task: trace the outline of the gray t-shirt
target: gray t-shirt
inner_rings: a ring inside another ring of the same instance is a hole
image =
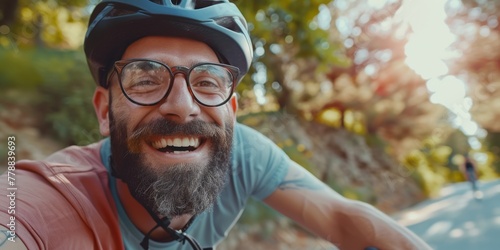
[[[214,247],[223,240],[241,215],[249,197],[253,197],[259,200],[266,198],[282,183],[288,170],[289,162],[288,156],[270,140],[258,132],[244,125],[236,123],[234,131],[232,158],[232,166],[227,183],[213,207],[197,216],[186,232],[195,239],[203,248]],[[120,222],[120,227],[123,241],[126,249],[142,249],[140,243],[144,236],[132,223],[127,216],[117,195],[114,178],[110,178],[110,187],[117,205]],[[153,250],[176,249],[192,249],[189,243],[182,244],[176,241],[164,243],[150,240],[149,249]],[[101,149],[101,159],[110,159],[110,142],[108,138]],[[102,162],[109,171],[109,162],[106,160]]]

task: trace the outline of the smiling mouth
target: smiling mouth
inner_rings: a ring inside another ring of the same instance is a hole
[[[177,154],[190,152],[195,150],[202,144],[203,140],[202,138],[185,136],[183,137],[168,137],[162,138],[155,140],[151,143],[152,147],[153,147],[159,151],[166,153],[172,153]]]

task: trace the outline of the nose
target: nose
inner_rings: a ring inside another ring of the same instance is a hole
[[[175,74],[174,77],[170,92],[160,105],[159,110],[162,116],[169,117],[169,119],[173,119],[179,122],[186,122],[200,114],[200,107],[190,92],[187,85],[186,76],[183,74]]]

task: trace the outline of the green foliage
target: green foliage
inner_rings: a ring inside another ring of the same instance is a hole
[[[89,4],[89,0],[66,0],[62,1],[46,0],[19,0],[14,1],[10,4],[1,6],[7,9],[0,9],[0,19],[5,25],[2,29],[0,39],[0,46],[7,48],[47,47],[52,48],[74,48],[79,46],[83,40],[84,28],[87,24],[88,14],[85,8]]]
[[[409,169],[415,170],[415,175],[416,179],[426,194],[431,196],[436,194],[437,191],[441,188],[445,181],[438,175],[434,172],[428,160],[428,155],[421,151],[415,150],[408,155],[405,159],[404,165]]]
[[[319,13],[320,6],[329,4],[331,0],[295,1],[290,0],[269,2],[261,1],[249,1],[235,0],[234,2],[241,10],[249,25],[254,46],[256,50],[253,66],[247,76],[239,86],[238,90],[252,89],[255,83],[264,84],[266,91],[278,96],[282,95],[279,87],[271,85],[276,83],[283,87],[285,75],[283,71],[283,65],[292,62],[289,60],[312,59],[321,62],[315,70],[323,72],[333,65],[337,65],[346,63],[338,53],[339,46],[332,43],[327,30],[320,29],[316,18]],[[263,65],[266,69],[266,82],[259,82],[252,78],[254,73]]]
[[[95,84],[90,75],[82,53],[78,51],[67,51],[40,49],[11,51],[0,50],[0,58],[8,58],[8,61],[1,60],[3,65],[0,69],[0,85],[7,91],[18,92],[13,98],[4,101],[8,103],[17,102],[19,95],[23,97],[20,101],[27,102],[22,105],[36,108],[36,113],[28,114],[35,117],[37,128],[44,134],[52,137],[65,144],[86,144],[100,138],[97,128],[97,123],[91,102]],[[11,71],[16,71],[16,75],[6,73]]]
[[[491,132],[490,131],[484,141],[485,146],[491,151],[490,158],[491,156],[491,166],[495,171],[496,173],[500,175],[500,132],[495,132]]]
[[[13,88],[20,89],[28,91],[33,89],[41,84],[43,80],[41,75],[37,73],[36,69],[30,60],[30,58],[25,57],[19,53],[14,53],[4,51],[0,53],[0,88],[5,90],[6,89]]]
[[[446,145],[443,145],[441,141],[437,141],[433,138],[424,140],[423,145],[420,149],[414,150],[407,155],[406,156],[403,163],[407,168],[415,171],[414,176],[428,196],[434,196],[446,183],[453,182],[456,178],[456,170],[450,169],[450,161],[452,153],[452,148]]]

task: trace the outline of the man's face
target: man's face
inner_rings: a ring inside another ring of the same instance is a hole
[[[164,100],[153,106],[140,106],[129,101],[122,93],[116,73],[111,80],[110,92],[109,123],[113,166],[119,177],[126,182],[132,195],[142,204],[158,214],[172,218],[184,214],[197,214],[209,207],[214,201],[222,188],[230,163],[230,154],[234,121],[235,99],[220,107],[205,107],[195,101],[189,92],[184,75],[177,73],[170,93]],[[177,38],[149,37],[137,41],[127,48],[122,59],[144,58],[159,61],[171,66],[184,66],[188,67],[201,62],[218,62],[217,56],[207,45],[195,41]]]

